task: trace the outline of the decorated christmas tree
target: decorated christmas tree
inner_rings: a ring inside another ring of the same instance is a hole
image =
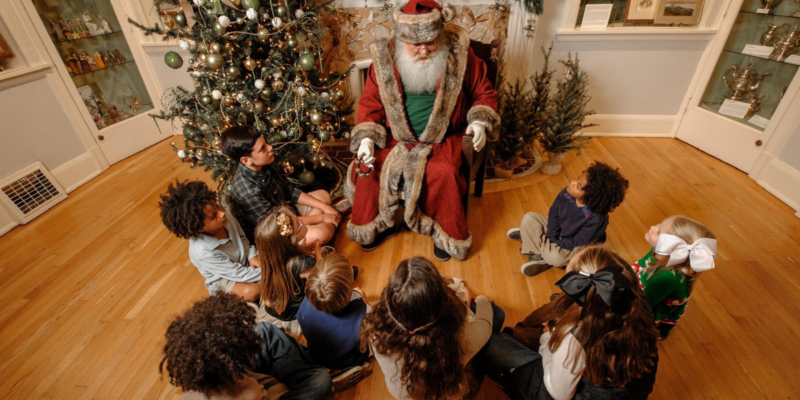
[[[345,99],[343,75],[328,74],[322,64],[322,37],[327,33],[321,13],[332,11],[312,2],[285,0],[262,1],[257,0],[156,0],[154,5],[167,4],[179,7],[181,11],[171,18],[176,22],[172,28],[160,25],[146,27],[129,20],[148,34],[163,35],[164,40],[175,39],[181,49],[191,53],[187,71],[194,80],[194,88],[175,87],[168,90],[163,97],[163,111],[156,117],[172,121],[181,120],[185,139],[183,149],[173,146],[181,160],[212,170],[212,178],[224,184],[231,178],[238,161],[229,159],[220,151],[221,133],[231,126],[250,125],[256,127],[275,150],[275,166],[290,178],[307,185],[317,180],[331,180],[337,177],[332,160],[322,150],[321,143],[345,134],[349,127],[340,117],[351,113],[352,103]],[[165,64],[177,70],[185,66],[181,54],[170,51],[165,56]]]
[[[557,82],[558,91],[550,99],[546,113],[547,119],[544,125],[540,142],[543,149],[550,154],[550,159],[542,168],[543,173],[553,172],[557,174],[560,170],[560,160],[567,151],[579,151],[585,147],[590,139],[583,136],[579,131],[597,124],[583,124],[586,116],[594,114],[594,110],[586,110],[586,105],[591,99],[588,95],[588,75],[580,70],[578,58],[573,59],[569,54],[568,59],[559,61],[566,66],[567,74]]]

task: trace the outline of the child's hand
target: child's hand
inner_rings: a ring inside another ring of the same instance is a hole
[[[550,331],[549,326],[549,322],[546,322],[542,324],[543,326],[543,332],[545,332],[546,333]]]
[[[338,222],[339,223],[341,219],[341,215],[336,209],[329,205],[325,205],[321,210],[326,214],[331,214],[335,215],[336,219],[336,222],[330,222],[328,223],[333,223],[338,226]]]
[[[318,240],[316,240],[312,242],[307,242],[301,245],[298,245],[298,248],[304,253],[309,254],[313,254],[315,250],[315,247],[318,247]]]
[[[342,217],[338,214],[333,214],[325,213],[327,214],[323,214],[322,219],[323,223],[329,223],[335,225],[333,226],[338,226],[339,223]]]
[[[316,261],[319,262],[319,261],[322,257],[320,248],[320,244],[318,240],[314,242],[315,244],[315,251],[314,249],[315,257]]]
[[[257,256],[249,260],[250,266],[254,267],[255,268],[259,268],[259,270],[262,266],[261,265],[260,258]]]

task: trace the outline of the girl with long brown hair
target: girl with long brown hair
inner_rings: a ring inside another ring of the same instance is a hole
[[[565,293],[558,297],[567,296],[574,301],[556,321],[547,321],[540,339],[538,352],[526,347],[506,333],[494,335],[487,346],[488,375],[502,386],[513,399],[646,399],[652,391],[657,367],[657,332],[654,327],[652,313],[643,292],[636,283],[636,277],[623,259],[614,252],[599,246],[591,246],[579,250],[572,258],[567,268],[568,273],[555,284]]]
[[[415,257],[402,261],[396,268],[373,311],[367,314],[362,324],[360,339],[363,351],[370,345],[385,376],[385,381],[390,393],[397,399],[439,400],[450,399],[464,399],[469,389],[469,379],[464,367],[484,345],[491,335],[493,323],[493,306],[486,296],[475,297],[476,308],[473,314],[448,286],[446,280],[427,259]]]
[[[259,317],[285,330],[295,337],[302,332],[296,320],[296,315],[304,296],[304,282],[310,271],[321,256],[318,243],[316,243],[316,257],[308,255],[302,246],[308,227],[294,214],[289,206],[281,205],[260,221],[255,230],[255,241],[262,267],[260,286],[262,307],[265,313],[260,313]]]
[[[714,234],[703,224],[681,215],[668,216],[661,224],[652,226],[645,235],[646,241],[652,246],[650,251],[632,267],[638,276],[639,282],[653,310],[655,321],[661,340],[665,340],[685,311],[697,278],[703,272],[715,268],[716,248],[717,242]]]

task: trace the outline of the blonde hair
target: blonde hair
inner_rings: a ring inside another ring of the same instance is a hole
[[[281,228],[277,220],[281,214],[288,216],[293,225],[296,218],[290,207],[283,205],[276,208],[262,219],[255,229],[255,242],[262,268],[260,285],[261,289],[261,300],[279,314],[283,313],[290,301],[299,301],[303,295],[299,285],[287,266],[293,258],[306,255],[297,248],[295,241],[295,234],[284,236],[280,234]]]
[[[666,218],[662,223],[661,233],[667,233],[678,237],[690,244],[701,238],[705,238],[716,239],[715,235],[704,225],[692,219],[682,215],[674,215]],[[692,287],[692,281],[699,273],[691,268],[690,262],[689,258],[678,264],[667,266],[668,257],[647,265],[644,271],[646,273],[650,273],[656,270],[669,271],[676,275],[676,270],[682,273],[684,278],[688,278],[689,282],[689,290],[691,293]],[[670,228],[668,232],[664,231],[665,223]]]
[[[305,288],[305,293],[309,302],[318,310],[328,314],[334,314],[341,311],[349,304],[354,283],[353,272],[349,262],[344,256],[337,254],[333,254],[324,257],[318,261],[307,280]]]

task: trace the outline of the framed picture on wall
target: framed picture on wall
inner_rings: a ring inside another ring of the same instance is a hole
[[[659,0],[656,13],[654,19],[654,23],[659,24],[685,24],[690,25],[699,23],[703,11],[704,0]]]
[[[2,34],[0,34],[0,59],[4,59],[13,58],[14,54],[10,46],[9,45],[2,36]]]
[[[657,7],[658,0],[628,0],[625,13],[624,20],[625,23],[649,23],[653,21]]]

